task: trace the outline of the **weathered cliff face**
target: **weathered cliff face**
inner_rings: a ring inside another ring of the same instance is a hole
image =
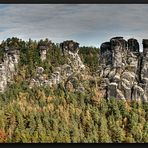
[[[61,45],[61,47],[65,55],[65,57],[69,58],[68,59],[68,63],[66,64],[70,65],[71,68],[75,71],[80,72],[80,71],[85,69],[85,67],[82,61],[81,60],[81,59],[78,53],[79,49],[79,44],[70,40],[71,41],[64,41]]]
[[[1,64],[0,62],[0,92],[3,92],[6,88],[9,83],[11,83],[11,81],[14,75],[17,74],[17,66],[19,59],[20,55],[19,50],[11,49],[12,50],[8,49],[6,50],[5,51],[4,56],[4,60]]]
[[[148,101],[147,97],[148,95],[147,85],[148,69],[147,65],[148,63],[148,40],[143,40],[143,45],[144,49],[142,54],[139,51],[139,44],[136,39],[130,39],[126,41],[121,37],[115,37],[110,40],[110,42],[106,42],[101,45],[101,59],[100,63],[102,63],[101,66],[100,76],[103,78],[104,88],[105,90],[106,88],[106,96],[108,99],[112,97],[114,97],[118,99],[129,100],[137,100]]]
[[[108,42],[103,43],[100,48],[100,53],[99,60],[100,65],[99,69],[96,73],[102,80],[101,84],[103,91],[106,90],[105,97],[109,99],[109,98],[114,97],[118,99],[129,100],[141,100],[147,102],[148,100],[148,39],[143,39],[143,52],[139,52],[139,44],[137,40],[132,38],[127,41],[121,37],[114,37]],[[62,82],[67,90],[72,89],[76,91],[84,92],[84,88],[79,79],[78,81],[78,77],[83,77],[84,79],[88,76],[91,77],[82,61],[78,53],[79,51],[79,43],[75,42],[71,40],[67,40],[60,44],[61,50],[62,48],[64,58],[66,58],[67,63],[58,67],[54,67],[53,72],[50,76],[46,73],[43,67],[37,67],[35,77],[32,77],[31,80],[29,78],[29,87],[32,88],[35,86],[48,86],[53,87]],[[4,92],[9,85],[13,80],[14,75],[16,75],[18,70],[17,66],[20,58],[20,53],[19,49],[13,48],[11,46],[11,49],[7,47],[4,52],[4,60],[0,64],[0,92]],[[42,61],[46,60],[48,50],[52,50],[53,43],[47,40],[47,42],[39,42],[38,48],[40,51],[40,57]]]
[[[128,40],[128,49],[133,52],[139,52],[139,44],[137,40],[135,39],[131,39],[133,38],[129,39]]]
[[[30,87],[31,89],[34,85],[39,86],[43,86],[43,85],[52,87],[62,82],[65,83],[65,86],[71,83],[72,86],[72,83],[78,78],[74,78],[76,74],[77,74],[85,70],[85,67],[78,54],[79,46],[79,44],[75,42],[71,41],[66,41],[60,44],[60,45],[63,51],[64,56],[68,59],[68,63],[60,66],[61,67],[56,67],[55,66],[54,71],[49,78],[44,75],[44,69],[42,67],[38,67],[36,71],[36,78],[33,78],[30,83]],[[42,59],[42,54],[41,57]]]
[[[65,57],[68,61],[69,62],[65,64],[58,67],[55,67],[53,73],[49,76],[43,72],[46,71],[41,67],[37,67],[36,72],[36,76],[30,80],[29,81],[29,87],[32,88],[35,86],[48,86],[52,87],[62,82],[67,84],[65,85],[71,84],[73,83],[69,81],[76,81],[77,78],[74,78],[76,74],[80,73],[85,70],[85,67],[79,56],[78,52],[79,50],[79,45],[78,43],[71,40],[69,41],[64,41],[64,42],[60,44],[62,50]],[[18,68],[17,66],[19,61],[20,56],[20,52],[19,49],[11,48],[11,50],[8,46],[4,51],[4,58],[3,62],[0,63],[0,76],[1,74],[0,81],[0,92],[4,92],[9,85],[13,80],[13,76],[17,74]],[[52,45],[51,41],[46,41],[48,42],[43,42],[39,43],[38,47],[40,51],[40,57],[42,61],[46,60],[48,50],[52,50],[53,43]]]

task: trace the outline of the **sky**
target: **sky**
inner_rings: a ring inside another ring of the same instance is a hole
[[[118,36],[123,36],[126,40],[130,38],[136,38],[139,42],[142,49],[142,39],[148,38],[148,4],[0,4],[0,41],[5,40],[10,37],[17,37],[27,41],[30,38],[34,40],[38,40],[47,38],[55,43],[59,43],[65,40],[73,40],[79,42],[81,46],[91,46],[100,47],[101,43],[108,41],[113,37]]]

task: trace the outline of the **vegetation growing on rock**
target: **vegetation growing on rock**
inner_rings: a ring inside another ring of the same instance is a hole
[[[1,74],[0,83],[1,87],[5,86],[3,90],[0,94],[0,142],[5,143],[13,142],[14,143],[18,142],[27,143],[79,143],[131,143],[144,143],[148,142],[148,103],[146,102],[130,100],[122,100],[119,98],[112,97],[105,99],[106,91],[103,89],[106,84],[105,79],[98,74],[101,63],[99,62],[100,56],[100,49],[93,47],[78,47],[77,43],[73,41],[66,41],[61,44],[56,44],[47,39],[38,41],[28,40],[30,41],[23,41],[17,38],[10,38],[0,44],[0,59],[2,67],[0,70]],[[130,41],[130,49],[135,42]],[[65,50],[66,45],[71,50]],[[133,50],[137,50],[135,45]],[[103,48],[109,47],[109,44]]]

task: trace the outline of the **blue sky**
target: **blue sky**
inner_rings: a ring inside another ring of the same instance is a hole
[[[94,46],[99,47],[102,42],[109,41],[111,37],[118,36],[122,36],[126,39],[130,38],[134,38],[138,39],[139,43],[142,44],[142,39],[148,38],[148,4],[0,4],[0,41],[1,41],[14,36],[26,40],[30,38],[38,40],[42,38],[48,38],[54,42],[58,43],[68,39],[74,40],[80,43],[80,46],[86,45],[87,46]]]

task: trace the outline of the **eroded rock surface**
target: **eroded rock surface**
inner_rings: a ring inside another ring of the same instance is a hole
[[[36,70],[36,75],[37,77],[32,79],[30,82],[30,87],[31,89],[34,85],[39,86],[43,86],[43,85],[52,87],[62,82],[65,83],[65,87],[68,87],[69,90],[70,84],[71,86],[74,82],[74,76],[79,73],[85,70],[85,66],[81,60],[78,53],[79,48],[79,44],[76,42],[69,40],[71,41],[65,41],[62,43],[60,45],[62,49],[66,59],[67,57],[68,59],[68,63],[65,64],[60,66],[61,67],[56,67],[54,68],[54,72],[52,73],[50,78],[47,78],[44,74],[44,70],[42,67],[38,67]],[[78,91],[83,91],[83,87],[81,86],[79,86],[75,89]],[[72,85],[71,87],[73,87]]]
[[[46,60],[47,56],[47,51],[52,47],[53,43],[52,42],[47,40],[46,42],[40,42],[38,46],[39,46],[38,49],[39,47],[41,59],[42,61]]]
[[[131,38],[126,41],[123,37],[115,37],[111,38],[109,42],[105,42],[101,44],[99,58],[100,64],[99,68],[96,72],[97,77],[101,77],[101,83],[100,85],[103,92],[105,91],[104,97],[108,98],[115,97],[116,99],[129,100],[143,101],[148,102],[148,39],[143,39],[143,52],[140,52],[138,40]],[[73,90],[81,92],[84,92],[85,89],[81,83],[78,79],[78,77],[86,77],[87,73],[87,69],[83,63],[78,53],[79,51],[79,43],[75,42],[71,40],[67,40],[60,44],[60,46],[63,52],[63,55],[66,59],[67,63],[63,65],[59,65],[59,67],[54,67],[53,72],[50,76],[45,72],[46,70],[42,67],[37,67],[35,76],[29,80],[29,87],[32,88],[35,86],[48,86],[52,87],[58,85],[56,84],[64,83],[65,88],[69,90]],[[11,48],[6,45],[4,53],[4,60],[1,61],[0,66],[0,92],[4,92],[4,91],[9,85],[13,81],[13,77],[17,74],[18,69],[17,67],[20,57],[20,52],[18,47],[11,46]],[[51,49],[52,51],[53,42],[46,40],[46,42],[41,42],[37,45],[40,51],[40,57],[42,61],[46,60],[47,56],[47,51]]]
[[[143,42],[143,51],[144,52],[140,53],[139,48],[139,44],[137,40],[132,38],[127,41],[122,38],[124,37],[115,37],[110,40],[110,42],[106,42],[102,44],[100,49],[101,51],[101,56],[100,60],[101,65],[100,76],[104,79],[108,79],[108,80],[105,86],[104,84],[104,89],[106,89],[106,96],[108,99],[112,97],[114,97],[118,99],[129,100],[137,100],[148,101],[147,96],[148,98],[148,40],[144,39]]]
[[[16,75],[18,70],[17,67],[17,66],[19,59],[20,55],[19,50],[6,48],[4,55],[4,61],[0,63],[0,92],[3,92],[6,88],[9,83],[11,83],[11,81],[14,75]]]

